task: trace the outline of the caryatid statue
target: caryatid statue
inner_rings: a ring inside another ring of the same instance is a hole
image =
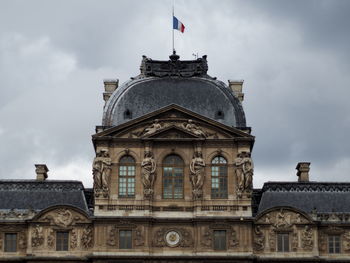
[[[144,189],[144,196],[148,198],[151,198],[153,194],[153,187],[156,175],[155,173],[156,169],[156,163],[154,160],[152,152],[148,150],[146,150],[144,154],[144,158],[141,164],[142,170],[142,181]]]
[[[250,191],[252,187],[252,179],[254,171],[254,167],[253,162],[250,156],[250,153],[246,152],[240,152],[235,160],[234,164],[236,167],[236,173],[238,186],[238,190],[239,194],[241,194],[245,191]]]
[[[193,189],[192,191],[193,193],[194,198],[197,199],[201,198],[203,193],[202,189],[204,182],[205,173],[204,172],[205,163],[202,157],[202,153],[201,152],[197,150],[195,152],[190,164],[190,173],[191,173],[190,177]]]
[[[97,150],[97,154],[94,160],[93,165],[92,174],[93,172],[94,185],[95,193],[98,197],[99,193],[99,192],[103,192],[103,194],[106,198],[108,196],[109,184],[110,175],[111,169],[111,158],[109,157],[108,150],[106,149],[102,149],[98,151]]]

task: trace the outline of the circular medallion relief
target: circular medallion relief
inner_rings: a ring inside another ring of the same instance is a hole
[[[168,246],[172,246],[170,247],[176,246],[178,245],[180,241],[180,237],[179,233],[173,230],[172,230],[168,232],[167,231],[165,238]]]

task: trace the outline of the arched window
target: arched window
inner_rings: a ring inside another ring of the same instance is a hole
[[[183,198],[183,179],[184,163],[182,159],[177,155],[169,155],[164,159],[163,164],[163,198],[166,199],[179,199]]]
[[[136,170],[135,162],[134,158],[128,155],[122,157],[119,162],[119,197],[134,197],[135,195],[135,168]]]
[[[211,165],[211,197],[215,199],[226,198],[228,197],[227,184],[227,161],[224,157],[220,156],[217,156],[212,160]]]

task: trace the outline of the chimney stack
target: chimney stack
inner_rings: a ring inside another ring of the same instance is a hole
[[[298,182],[309,182],[309,176],[310,166],[310,162],[299,162],[296,167],[298,179]]]
[[[119,80],[117,79],[110,79],[108,80],[104,80],[104,86],[105,92],[103,94],[103,98],[105,102],[105,104],[115,90],[118,88]]]
[[[229,87],[233,92],[235,97],[242,103],[244,99],[244,93],[242,93],[243,84],[244,80],[228,80]]]
[[[48,178],[48,174],[47,173],[49,170],[46,165],[47,164],[35,164],[36,170],[35,168],[36,175],[37,173],[36,180],[39,181],[43,181],[47,179]]]

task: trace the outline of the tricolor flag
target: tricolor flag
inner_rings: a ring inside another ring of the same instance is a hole
[[[181,31],[183,33],[184,33],[185,27],[174,15],[173,17],[173,29],[175,29]]]

